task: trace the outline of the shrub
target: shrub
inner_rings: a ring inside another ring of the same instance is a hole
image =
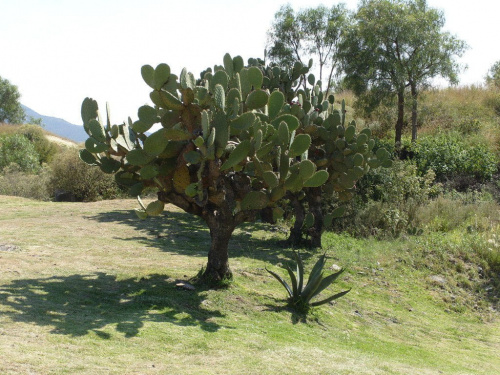
[[[0,137],[0,169],[7,167],[12,163],[16,164],[21,171],[31,173],[37,172],[40,168],[39,155],[36,151],[35,146],[25,137],[19,134],[11,135]]]
[[[426,204],[430,197],[438,196],[440,189],[440,184],[434,184],[434,174],[432,170],[427,171],[423,176],[419,174],[417,167],[412,161],[398,161],[393,162],[393,168],[372,170],[357,183],[357,193],[355,197],[349,204],[345,216],[335,221],[334,226],[335,230],[345,230],[353,234],[365,236],[373,235],[380,236],[396,236],[421,225],[417,212],[419,206]]]
[[[17,164],[10,164],[10,167],[5,167],[0,175],[0,195],[5,195],[16,196],[40,200],[50,200],[51,196],[49,191],[50,171],[49,167],[44,167],[36,174],[23,172]]]
[[[43,131],[39,126],[33,125],[22,125],[17,132],[17,133],[22,135],[28,139],[34,146],[39,156],[39,160],[40,164],[46,163],[50,163],[53,159],[56,154],[59,150],[58,146],[54,143],[49,141],[46,137]]]
[[[470,139],[467,143],[463,137],[456,133],[445,133],[421,138],[416,144],[409,146],[414,153],[413,157],[420,173],[424,174],[431,169],[436,173],[436,178],[442,181],[453,176],[472,176],[480,180],[490,180],[494,174],[498,169],[498,160],[494,152],[492,152],[486,144],[477,139],[477,143]]]
[[[77,150],[67,150],[56,160],[52,164],[52,176],[50,186],[52,192],[63,191],[73,195],[76,201],[94,201],[102,199],[112,199],[119,196],[121,192],[112,175],[103,173],[100,169],[91,167],[80,160]]]

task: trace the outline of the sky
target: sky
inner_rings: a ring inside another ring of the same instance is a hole
[[[151,104],[149,97],[150,89],[143,81],[140,72],[142,66],[148,64],[154,66],[166,62],[177,76],[184,66],[198,78],[201,71],[216,64],[221,65],[224,54],[228,52],[233,56],[240,55],[246,60],[250,57],[263,57],[268,32],[276,12],[285,3],[290,3],[295,10],[323,5],[330,6],[341,1],[290,0],[185,0],[181,1],[159,0],[0,0],[0,76],[18,87],[23,104],[43,115],[61,118],[81,126],[80,109],[84,97],[91,97],[98,101],[102,113],[107,101],[110,105],[112,122],[121,123],[129,117],[137,120],[137,109],[144,104]],[[500,2],[496,0],[428,0],[428,6],[442,10],[446,19],[445,30],[465,41],[470,48],[458,62],[469,67],[460,76],[460,85],[481,84],[489,68],[500,59],[498,40],[500,33]],[[356,10],[358,0],[343,0],[349,9]]]

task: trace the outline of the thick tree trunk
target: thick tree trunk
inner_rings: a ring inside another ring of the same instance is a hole
[[[210,227],[211,243],[210,249],[208,255],[208,263],[202,278],[212,282],[218,282],[227,279],[232,279],[232,273],[229,266],[228,244],[234,230],[233,223],[227,222],[220,222],[216,227]]]
[[[311,212],[314,216],[314,225],[310,229],[309,233],[311,237],[311,247],[316,248],[321,248],[322,246],[321,240],[323,231],[324,222],[323,213],[321,205],[321,199],[322,195],[321,188],[319,187],[317,188],[311,188],[308,192],[308,198],[309,208]]]
[[[398,101],[398,114],[397,121],[395,129],[395,146],[397,150],[399,150],[401,146],[402,138],[402,133],[404,122],[404,108],[405,104],[404,95],[404,91],[400,91],[397,95]]]
[[[412,114],[411,118],[412,124],[412,142],[416,142],[417,138],[417,116],[418,104],[417,100],[418,94],[416,87],[413,83],[411,86],[412,104]]]
[[[203,217],[209,227],[211,239],[211,244],[208,256],[208,264],[202,277],[209,282],[219,282],[223,280],[232,278],[232,273],[229,267],[229,262],[228,245],[233,232],[238,224],[229,207],[224,205],[217,207],[217,210],[208,210],[204,212]]]

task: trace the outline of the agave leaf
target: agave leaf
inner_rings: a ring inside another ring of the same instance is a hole
[[[322,272],[320,273],[315,275],[315,277],[310,279],[301,294],[302,299],[305,303],[309,303],[309,302],[315,293],[315,292],[319,286],[323,278],[323,276]]]
[[[292,291],[289,286],[283,278],[274,272],[269,270],[266,267],[266,271],[267,271],[273,276],[284,286],[288,293],[290,298],[294,298],[293,297]]]
[[[299,295],[297,287],[297,281],[296,277],[291,268],[287,265],[285,265],[285,268],[288,272],[291,280],[293,296],[297,296]]]
[[[310,274],[307,284],[310,284],[317,276],[318,275],[322,273],[326,260],[326,256],[324,253],[318,260],[314,266]]]
[[[301,258],[299,253],[298,252],[296,253],[294,252],[295,257],[297,262],[297,268],[298,292],[299,294],[302,293],[303,286],[304,272],[304,266]]]
[[[317,295],[334,282],[345,270],[345,268],[339,271],[324,278],[322,280],[320,284],[312,296],[313,297]]]
[[[326,299],[320,301],[314,302],[309,305],[313,306],[317,306],[330,302],[343,296],[349,292],[350,292],[351,289],[344,291],[336,294]]]

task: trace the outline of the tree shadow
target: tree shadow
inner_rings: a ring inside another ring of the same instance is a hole
[[[199,217],[183,212],[166,212],[156,217],[150,217],[145,220],[139,220],[132,210],[116,210],[92,216],[87,216],[86,219],[102,222],[110,222],[130,226],[137,230],[138,236],[119,239],[124,240],[136,241],[147,246],[155,247],[164,251],[187,255],[205,257],[208,253],[211,239],[207,226]],[[281,261],[283,256],[292,257],[291,248],[283,249],[283,242],[278,233],[283,233],[287,231],[279,226],[259,222],[241,224],[234,232],[229,243],[229,251],[230,257],[248,257],[274,263]],[[256,231],[262,231],[268,233],[265,239],[256,237],[251,234]]]
[[[126,337],[132,337],[137,335],[146,322],[161,322],[184,326],[196,326],[207,332],[216,332],[221,326],[213,320],[224,316],[220,311],[209,309],[202,295],[203,290],[191,291],[178,289],[174,280],[165,275],[156,274],[138,279],[132,278],[118,280],[116,276],[103,273],[79,275],[64,276],[56,276],[48,278],[15,280],[7,285],[0,286],[0,304],[6,307],[0,314],[8,317],[14,321],[32,323],[54,327],[51,333],[75,336],[85,335],[92,331],[102,338],[110,338],[110,334],[102,329],[109,325],[115,325],[115,329]]]

